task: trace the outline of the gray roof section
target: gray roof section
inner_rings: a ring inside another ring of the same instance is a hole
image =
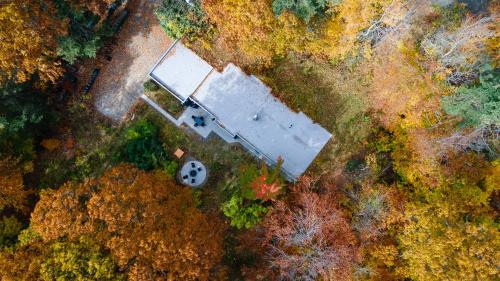
[[[150,76],[168,90],[177,96],[180,100],[184,101],[202,84],[204,80],[214,68],[189,49],[184,46],[181,42],[176,41],[165,53],[150,73]]]
[[[296,114],[279,101],[273,97],[269,88],[254,76],[248,76],[233,64],[229,64],[222,73],[214,71],[210,74],[194,94],[192,98],[209,111],[217,118],[219,123],[232,133],[241,137],[249,142],[271,160],[275,161],[280,157],[284,159],[283,169],[295,177],[302,175],[331,137],[330,133],[307,117],[301,112]]]

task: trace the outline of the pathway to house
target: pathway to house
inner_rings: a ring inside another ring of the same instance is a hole
[[[130,13],[128,18],[117,37],[112,54],[112,60],[102,67],[101,72],[92,91],[95,97],[95,101],[96,107],[99,112],[115,121],[121,121],[127,114],[132,106],[143,93],[143,84],[148,78],[148,72],[163,51],[171,44],[172,40],[168,38],[161,28],[154,14],[154,10],[159,4],[161,0],[129,0],[128,8]]]

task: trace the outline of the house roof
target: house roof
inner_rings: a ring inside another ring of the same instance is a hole
[[[233,134],[241,137],[250,143],[271,160],[276,161],[279,157],[284,160],[282,168],[287,172],[295,177],[301,176],[331,137],[331,134],[319,125],[315,123],[301,112],[296,114],[275,98],[268,87],[255,77],[247,75],[240,69],[232,64],[228,64],[222,73],[213,71],[193,95],[192,98],[217,118],[220,124]]]
[[[189,49],[184,46],[181,42],[176,41],[159,60],[150,73],[150,76],[165,88],[175,95],[182,101],[184,101],[198,88],[213,69],[214,68]]]

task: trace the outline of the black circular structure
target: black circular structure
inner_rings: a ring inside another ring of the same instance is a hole
[[[207,171],[204,165],[200,161],[192,160],[185,163],[182,167],[180,173],[180,179],[183,184],[193,187],[198,187],[202,185],[206,182],[207,176]]]

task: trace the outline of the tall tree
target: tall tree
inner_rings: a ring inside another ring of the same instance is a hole
[[[33,227],[46,241],[64,236],[74,239],[83,234],[91,235],[108,248],[122,270],[127,268],[129,280],[140,280],[160,278],[167,278],[189,280],[208,280],[211,268],[219,262],[222,254],[222,246],[221,227],[217,227],[217,220],[211,219],[209,224],[208,217],[195,208],[191,193],[188,189],[176,185],[169,176],[159,171],[146,173],[130,165],[122,165],[108,171],[100,179],[78,184],[68,183],[57,190],[44,192],[32,215],[31,223]]]
[[[63,71],[61,64],[56,54],[57,44],[57,36],[63,34],[66,24],[66,20],[62,20],[56,17],[57,13],[51,1],[24,0],[8,1],[3,2],[0,8],[0,71],[2,72],[0,76],[0,82],[4,82],[7,79],[14,79],[19,82],[23,82],[29,80],[32,75],[38,75],[41,80],[45,82],[55,82],[61,75]]]

